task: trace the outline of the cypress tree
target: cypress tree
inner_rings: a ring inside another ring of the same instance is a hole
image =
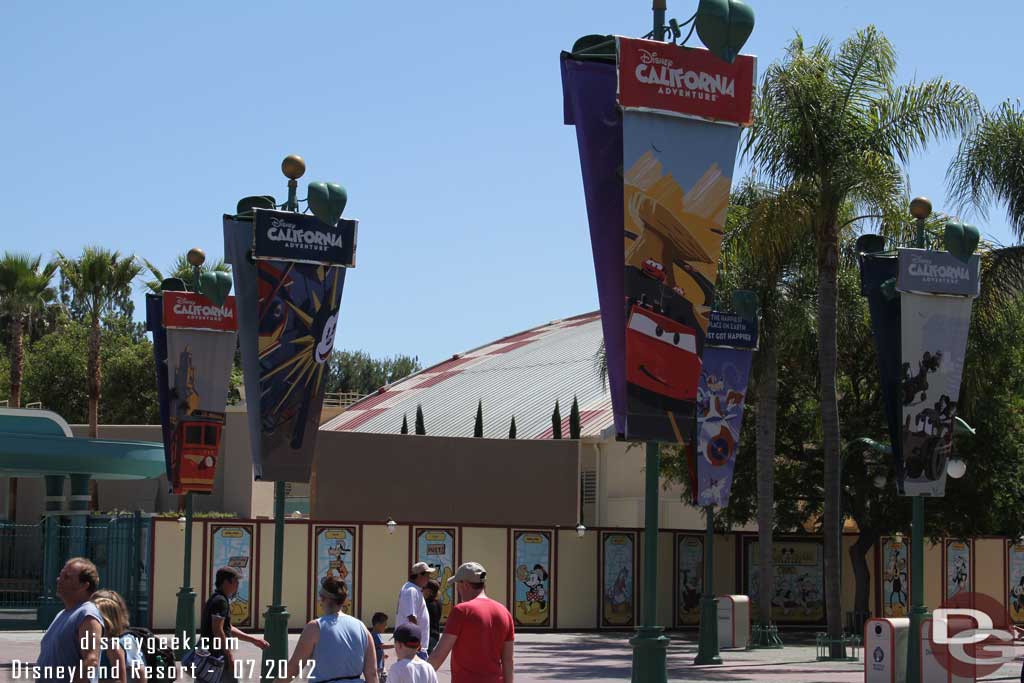
[[[511,419],[511,423],[510,425],[508,439],[516,439],[517,432],[515,419],[514,414]]]
[[[415,421],[415,435],[426,435],[423,413],[422,408],[419,403],[417,406]]]
[[[558,400],[556,398],[556,403],[552,417],[552,439],[562,439],[562,420],[560,412],[560,408]]]
[[[476,438],[483,438],[483,425],[482,402],[481,398],[478,403],[478,409],[476,413],[473,436]]]
[[[569,418],[569,439],[581,439],[581,423],[577,397],[574,395]]]
[[[408,434],[409,432],[407,421],[407,416],[403,413],[403,419],[400,431],[400,434]]]

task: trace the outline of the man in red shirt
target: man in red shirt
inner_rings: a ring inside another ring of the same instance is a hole
[[[452,654],[452,683],[513,683],[514,628],[512,616],[502,604],[487,597],[485,593],[486,570],[479,563],[469,562],[460,566],[450,581],[454,583],[460,603],[452,608],[446,623],[444,633],[428,660],[435,670],[440,668],[450,653]]]

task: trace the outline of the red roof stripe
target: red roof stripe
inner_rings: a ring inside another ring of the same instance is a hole
[[[534,340],[530,339],[502,345],[501,347],[488,352],[484,355],[499,355],[531,344]]]
[[[397,394],[402,392],[402,389],[396,389],[383,391],[364,399],[352,408],[359,410],[367,410],[373,408],[383,402],[392,398]]]
[[[353,411],[354,417],[343,423],[341,427],[347,430],[350,429],[354,429],[378,415],[382,413],[387,412],[388,408],[378,408],[374,409]]]
[[[416,384],[414,388],[426,388],[434,386],[446,380],[461,374],[461,371],[452,371],[450,372],[442,372],[425,379],[422,381]]]

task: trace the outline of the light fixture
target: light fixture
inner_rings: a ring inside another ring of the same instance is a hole
[[[873,479],[873,483],[876,488],[880,490],[884,490],[888,482],[888,477],[884,473],[880,473],[875,475]]]
[[[902,532],[898,531],[895,535],[895,540],[897,544],[902,545],[904,541],[904,538]]]
[[[389,517],[386,522],[386,525],[389,535],[393,535],[394,532],[397,526],[397,524],[393,518]]]
[[[586,532],[586,528],[581,521],[576,527],[576,533],[579,538],[583,538]]]
[[[302,513],[300,511],[296,510],[292,513],[291,517],[294,519],[299,519],[302,517]]]
[[[186,519],[184,515],[181,515],[177,520],[178,528],[179,532],[184,533],[186,526]]]
[[[960,479],[965,475],[967,467],[964,460],[957,458],[948,460],[946,470],[949,477],[956,479]]]

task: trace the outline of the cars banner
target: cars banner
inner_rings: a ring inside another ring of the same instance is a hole
[[[184,291],[165,291],[158,295],[147,295],[147,327],[153,334],[157,368],[157,382],[168,479],[172,493],[211,493],[214,486],[231,371],[236,347],[237,313],[234,297],[227,297],[223,305],[218,305],[202,294]]]
[[[901,301],[901,364],[900,397],[902,405],[902,428],[901,441],[904,460],[904,495],[942,497],[945,489],[947,459],[952,449],[953,432],[971,317],[972,302],[980,290],[980,258],[975,255],[962,262],[950,253],[918,249],[899,249],[899,273],[896,285]]]
[[[565,123],[576,126],[601,308],[616,430],[628,440],[687,442],[694,416],[701,361],[741,125],[750,124],[755,58],[742,55],[732,65],[711,56],[708,51],[641,39],[617,38],[618,66],[562,56]]]
[[[255,478],[272,481],[309,482],[327,375],[327,362],[332,354],[346,269],[355,263],[355,221],[341,221],[332,228],[323,223],[311,225],[298,213],[257,209],[254,221],[224,217],[225,254],[232,267],[239,312],[239,332]],[[266,229],[266,240],[257,236],[260,231]],[[309,251],[305,246],[324,247]]]

